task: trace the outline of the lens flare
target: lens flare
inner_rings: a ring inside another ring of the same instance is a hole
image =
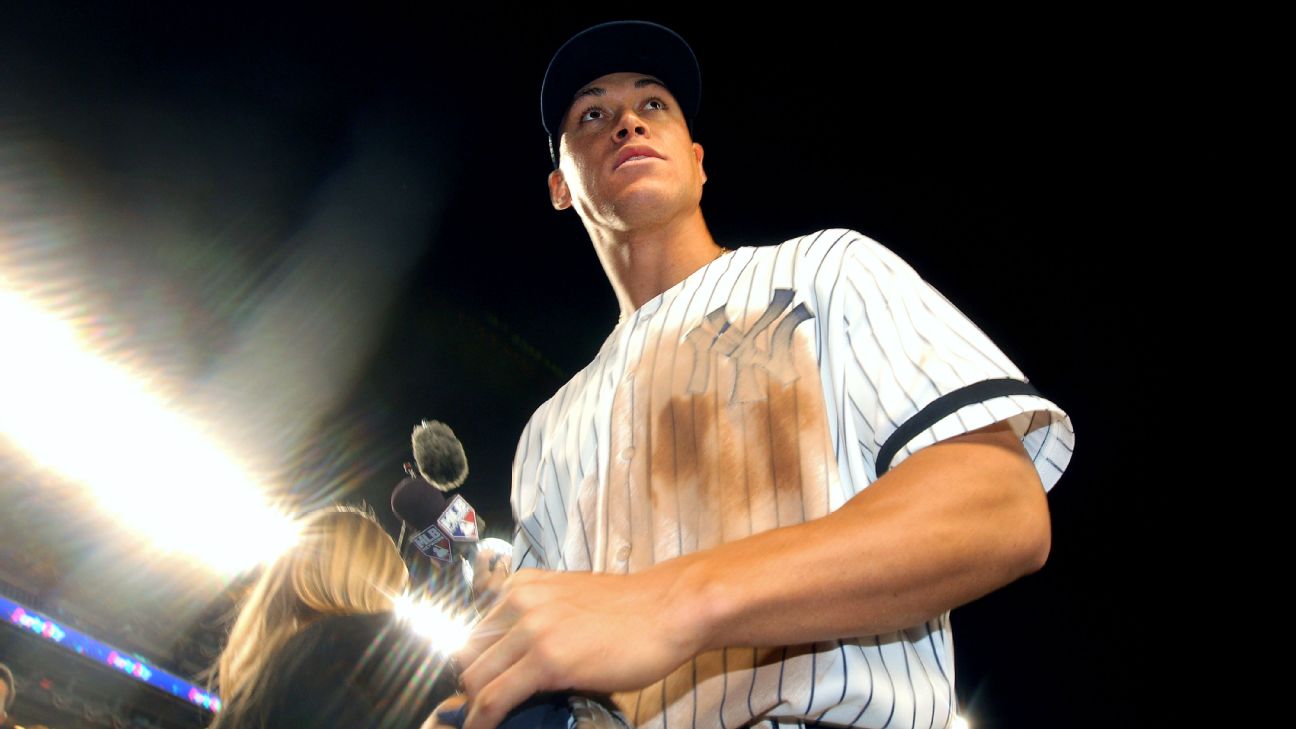
[[[297,541],[297,530],[290,516],[268,503],[265,488],[238,463],[220,449],[196,423],[183,416],[147,386],[147,378],[98,357],[83,341],[75,326],[18,295],[0,277],[0,335],[6,343],[0,365],[0,434],[21,448],[35,462],[87,487],[100,509],[165,552],[186,555],[230,575],[277,555]]]
[[[471,633],[472,623],[467,613],[455,615],[443,604],[405,594],[392,598],[397,616],[406,621],[415,633],[429,640],[433,649],[443,655],[450,655],[465,645]]]

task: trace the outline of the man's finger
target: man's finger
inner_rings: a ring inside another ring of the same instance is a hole
[[[472,695],[468,705],[469,709],[463,729],[495,729],[510,711],[536,693],[539,689],[527,658],[523,659],[515,663],[488,684],[476,695]]]
[[[461,664],[460,679],[462,685],[469,696],[475,699],[478,693],[521,660],[528,650],[528,638],[514,627],[505,634],[484,648],[472,661]]]
[[[454,653],[452,657],[458,667],[468,667],[485,651],[504,636],[516,619],[505,600],[497,600],[486,614],[472,630],[468,639],[462,647]]]

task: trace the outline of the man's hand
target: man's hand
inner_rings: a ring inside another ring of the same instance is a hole
[[[457,657],[471,708],[465,729],[494,728],[510,709],[538,692],[576,688],[596,692],[628,691],[648,686],[703,651],[728,646],[777,646],[883,633],[918,624],[1040,568],[1048,554],[1050,539],[1047,501],[1038,476],[1018,437],[1003,422],[920,449],[830,515],[792,526],[778,528],[670,560],[630,575],[522,571],[506,582],[502,596]]]
[[[523,570],[510,578],[492,611],[478,624],[467,646],[457,654],[463,686],[471,698],[466,729],[488,729],[496,726],[512,708],[536,693],[573,688],[605,693],[640,688],[661,679],[701,650],[700,635],[694,627],[674,622],[690,612],[680,610],[668,570],[653,569],[632,576]]]

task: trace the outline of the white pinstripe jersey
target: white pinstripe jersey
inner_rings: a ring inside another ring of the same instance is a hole
[[[614,329],[595,359],[534,413],[521,438],[514,464],[512,502],[518,526],[514,564],[518,567],[624,573],[766,530],[825,516],[911,453],[934,442],[1007,419],[1022,438],[1046,489],[1055,484],[1070,459],[1074,435],[1067,414],[1026,385],[1023,375],[986,336],[892,252],[855,231],[826,230],[775,246],[744,248],[724,255],[645,304]],[[887,635],[768,649],[732,648],[701,655],[650,688],[615,697],[629,719],[641,727],[740,727],[763,719],[794,727],[806,721],[865,727],[946,727],[955,709],[951,632],[947,613],[927,623]]]

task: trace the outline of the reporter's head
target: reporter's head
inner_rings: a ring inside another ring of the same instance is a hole
[[[218,666],[221,696],[227,704],[255,686],[258,674],[277,650],[310,622],[322,616],[378,613],[392,610],[392,596],[403,592],[410,578],[393,540],[370,514],[351,508],[333,508],[312,513],[303,520],[301,540],[266,568],[243,602]]]
[[[8,713],[12,706],[16,695],[16,683],[13,675],[9,668],[0,662],[0,725],[3,725],[7,720]]]
[[[391,596],[400,593],[408,583],[408,572],[392,539],[370,514],[351,508],[316,511],[304,520],[301,541],[272,565],[260,583],[272,591],[280,591],[290,597],[299,619],[306,621],[320,615],[384,612],[392,608]]]

